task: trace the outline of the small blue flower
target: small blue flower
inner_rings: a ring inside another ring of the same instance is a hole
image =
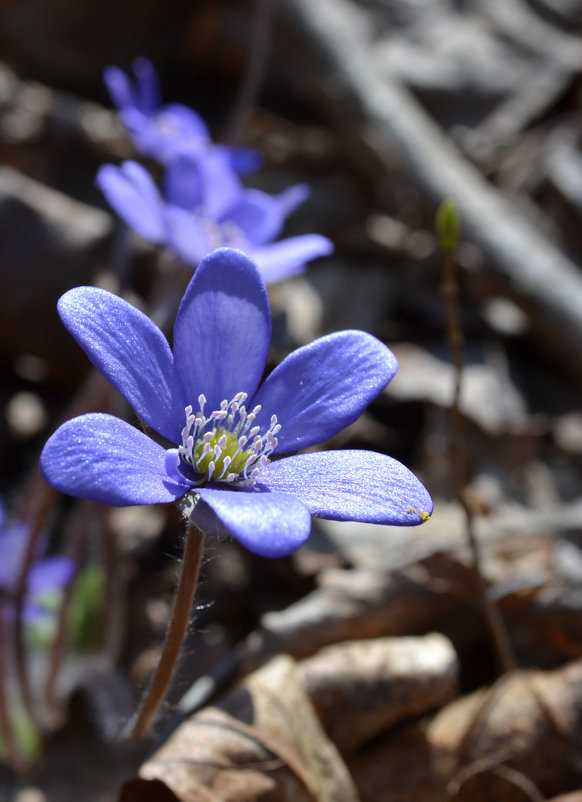
[[[135,82],[119,68],[112,66],[104,70],[104,81],[137,150],[144,155],[165,163],[170,162],[177,153],[189,152],[195,155],[204,155],[211,147],[219,148],[234,170],[242,174],[249,173],[260,167],[262,160],[259,152],[249,149],[217,145],[212,145],[208,128],[202,117],[190,108],[182,104],[162,104],[158,78],[153,64],[147,58],[137,58],[133,64]]]
[[[13,601],[30,535],[30,527],[25,522],[5,523],[6,515],[4,503],[0,498],[0,614],[8,618],[14,615]],[[41,559],[39,555],[30,568],[27,578],[27,591],[24,606],[24,618],[28,623],[43,617],[47,613],[42,604],[42,597],[63,589],[73,578],[75,567],[71,560],[63,556],[55,556]]]
[[[252,552],[271,557],[286,555],[298,548],[309,536],[311,515],[338,520],[356,520],[382,524],[415,525],[427,519],[433,509],[429,494],[415,476],[399,462],[383,454],[354,450],[318,452],[284,456],[326,440],[354,421],[396,373],[398,363],[391,351],[374,337],[358,330],[329,334],[293,352],[261,383],[270,343],[271,321],[266,289],[255,265],[241,252],[221,248],[203,260],[185,292],[175,321],[172,352],[164,335],[147,316],[122,299],[102,289],[87,286],[70,290],[59,301],[60,318],[97,368],[118,389],[145,423],[170,443],[166,448],[138,429],[110,414],[86,414],[66,422],[48,440],[41,457],[41,468],[48,482],[62,492],[118,506],[175,501],[190,492],[198,499],[190,518],[204,533],[233,536]]]
[[[135,161],[125,161],[120,168],[107,164],[98,171],[97,183],[116,212],[145,239],[156,244],[165,244],[187,264],[195,266],[209,253],[221,246],[233,247],[244,251],[256,262],[265,281],[270,283],[303,271],[308,261],[330,253],[334,247],[327,238],[316,234],[301,235],[277,241],[287,216],[305,200],[310,190],[305,184],[294,185],[279,195],[273,196],[258,190],[243,187],[222,153],[213,150],[201,158],[182,153],[172,161],[165,174],[165,200],[161,195],[149,173]]]

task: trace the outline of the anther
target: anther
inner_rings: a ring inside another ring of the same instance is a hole
[[[202,394],[198,397],[200,409],[194,413],[191,404],[185,408],[186,425],[182,431],[182,444],[178,449],[179,457],[191,466],[200,477],[198,484],[213,481],[249,486],[254,485],[256,475],[269,461],[269,456],[278,445],[276,435],[281,428],[275,415],[271,415],[269,428],[261,435],[261,427],[253,424],[261,410],[261,405],[257,405],[249,412],[244,404],[248,394],[242,392],[235,394],[230,402],[226,399],[221,400],[219,408],[204,416],[206,397]]]

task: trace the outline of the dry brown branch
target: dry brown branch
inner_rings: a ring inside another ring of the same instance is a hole
[[[582,277],[576,266],[463,158],[458,150],[413,98],[395,79],[381,73],[375,54],[372,35],[363,17],[348,0],[290,0],[285,5],[288,23],[296,32],[304,54],[308,54],[319,92],[340,128],[377,156],[376,177],[380,183],[394,179],[394,169],[397,164],[436,207],[444,198],[450,198],[458,209],[469,237],[482,251],[485,263],[480,272],[526,310],[532,330],[542,346],[551,351],[579,382],[582,356]]]

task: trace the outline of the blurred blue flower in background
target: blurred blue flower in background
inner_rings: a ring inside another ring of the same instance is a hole
[[[6,523],[6,513],[4,501],[0,497],[0,612],[5,619],[10,620],[14,615],[14,596],[18,583],[30,535],[30,526],[24,522]],[[23,612],[25,621],[33,622],[47,615],[47,609],[43,603],[43,598],[63,590],[72,579],[75,573],[75,565],[69,558],[62,556],[40,557],[44,544],[40,542],[39,553],[31,566],[26,579],[27,587]]]
[[[111,66],[104,70],[105,84],[136,149],[143,155],[167,164],[179,153],[188,152],[194,155],[203,155],[210,149],[217,149],[235,171],[244,174],[254,171],[262,165],[262,156],[256,151],[251,149],[213,144],[206,124],[202,117],[189,107],[180,103],[162,104],[159,82],[154,66],[148,59],[142,57],[135,60],[133,64],[134,81],[119,67]]]
[[[332,252],[333,246],[330,240],[318,234],[306,234],[278,240],[286,219],[309,195],[309,188],[304,184],[293,185],[277,196],[243,186],[222,153],[212,151],[200,157],[182,153],[173,160],[166,170],[163,197],[146,169],[134,161],[126,161],[119,167],[105,165],[98,170],[97,183],[116,212],[145,239],[156,244],[164,244],[186,263],[195,266],[214,249],[223,246],[234,247],[247,253],[257,264],[264,280],[269,284],[305,270],[307,262]]]

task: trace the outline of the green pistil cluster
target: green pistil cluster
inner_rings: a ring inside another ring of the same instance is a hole
[[[203,410],[207,400],[203,394],[198,397],[200,410],[194,414],[192,406],[185,407],[186,425],[182,431],[182,444],[178,450],[181,459],[192,467],[200,477],[200,484],[212,481],[230,483],[245,486],[253,485],[259,472],[269,461],[269,456],[277,445],[277,434],[281,428],[275,415],[271,417],[269,429],[264,435],[259,435],[260,427],[253,424],[261,408],[259,404],[249,413],[243,403],[247,398],[247,393],[238,393],[231,401],[223,400],[219,408],[206,417]]]
[[[247,461],[251,454],[246,450],[241,450],[237,437],[231,432],[221,427],[214,432],[209,432],[208,439],[203,438],[197,445],[193,451],[192,458],[197,471],[206,475],[211,469],[210,463],[214,462],[213,474],[217,477],[221,477],[227,472],[227,477],[233,473],[235,477],[244,470]]]

